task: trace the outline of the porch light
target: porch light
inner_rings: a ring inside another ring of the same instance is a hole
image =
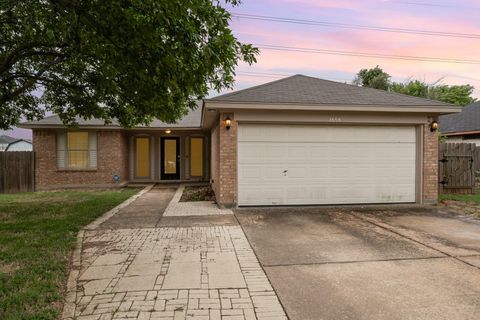
[[[170,134],[172,132],[170,131],[172,130],[169,129],[165,130],[166,135],[167,134]]]
[[[229,130],[231,126],[231,120],[228,116],[225,120],[225,126],[227,130]]]
[[[435,132],[438,131],[438,123],[437,121],[433,121],[430,125],[430,130],[431,132]]]

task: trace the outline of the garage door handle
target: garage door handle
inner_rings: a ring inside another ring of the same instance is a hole
[[[283,174],[285,177],[286,175],[288,171],[289,170],[285,170],[284,169]]]

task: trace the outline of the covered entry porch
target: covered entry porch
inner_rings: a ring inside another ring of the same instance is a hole
[[[201,130],[169,130],[141,131],[136,131],[129,134],[129,174],[131,182],[175,182],[198,181],[209,181],[210,175],[209,169],[210,165],[210,161],[209,157],[210,151],[209,133]]]

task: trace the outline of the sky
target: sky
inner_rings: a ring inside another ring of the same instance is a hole
[[[260,47],[276,46],[386,55],[442,58],[460,60],[480,60],[480,4],[477,0],[289,0],[243,0],[240,6],[227,8],[233,14],[231,27],[236,37],[243,43],[251,43]],[[378,65],[391,75],[393,81],[404,81],[413,78],[432,83],[440,79],[442,84],[470,84],[476,87],[475,97],[480,98],[480,63],[473,64],[419,61],[399,59],[388,59],[377,57],[361,57],[346,55],[297,52],[261,48],[257,63],[251,66],[244,63],[239,63],[234,91],[274,80],[293,74],[303,74],[331,80],[350,83],[360,69],[374,67]],[[454,33],[453,37],[394,32],[384,32],[354,28],[340,28],[338,24],[401,29],[434,31],[444,33]],[[315,25],[302,23],[290,23],[239,18],[237,14],[286,18],[290,19],[316,21]],[[30,130],[16,129],[4,133],[21,138],[31,138]],[[477,35],[469,38],[459,37],[458,34]],[[325,26],[327,22],[335,25]]]

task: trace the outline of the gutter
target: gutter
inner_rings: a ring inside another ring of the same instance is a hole
[[[286,110],[293,111],[297,110],[308,111],[359,111],[382,112],[401,112],[420,113],[441,114],[458,113],[462,111],[462,107],[446,105],[445,104],[432,106],[391,105],[364,105],[354,104],[350,105],[334,104],[307,104],[285,103],[244,102],[221,101],[213,100],[205,100],[206,109],[212,108],[215,109],[225,109],[268,110]]]
[[[470,131],[463,131],[453,132],[441,133],[442,135],[449,136],[456,136],[469,135],[480,134],[480,130],[474,130]]]

